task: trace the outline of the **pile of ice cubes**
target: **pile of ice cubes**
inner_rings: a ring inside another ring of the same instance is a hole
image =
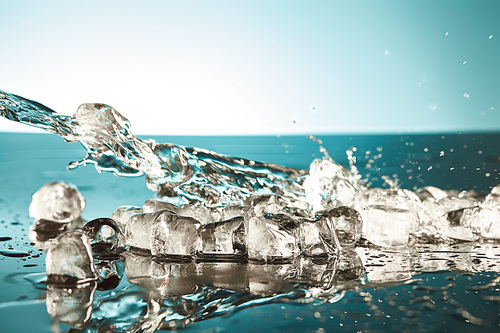
[[[264,263],[278,263],[289,262],[299,257],[312,257],[333,258],[353,250],[357,246],[404,247],[411,243],[450,243],[458,241],[474,241],[480,239],[500,239],[500,184],[483,198],[469,192],[444,191],[434,187],[427,187],[417,193],[402,189],[365,189],[352,199],[352,207],[336,205],[334,199],[329,207],[309,214],[302,209],[296,209],[284,198],[274,195],[260,195],[251,197],[245,206],[229,206],[213,208],[186,204],[179,206],[159,200],[148,199],[141,207],[124,206],[117,209],[110,218],[103,218],[90,221],[80,230],[65,231],[47,247],[47,274],[57,281],[62,275],[77,280],[93,279],[97,276],[92,263],[91,246],[108,244],[108,250],[126,247],[135,248],[151,254],[159,260],[189,261],[195,259],[209,261],[238,261],[245,260]],[[38,220],[49,220],[58,225],[79,219],[84,206],[84,199],[75,186],[59,182],[46,185],[33,195],[33,200],[30,206],[30,215]]]

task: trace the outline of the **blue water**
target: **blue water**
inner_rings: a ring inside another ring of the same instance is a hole
[[[407,257],[413,276],[401,281],[362,284],[363,279],[340,285],[329,297],[306,296],[300,285],[293,285],[289,291],[250,300],[245,292],[228,293],[223,288],[200,294],[214,302],[206,304],[196,298],[197,294],[169,297],[161,300],[163,309],[177,313],[193,311],[194,315],[186,321],[180,317],[169,322],[189,332],[239,331],[243,332],[264,331],[416,331],[427,332],[448,331],[495,332],[500,326],[499,299],[500,258],[498,244],[492,243],[488,267],[466,272],[451,262],[446,270],[424,273]],[[0,231],[0,250],[27,253],[26,257],[0,256],[0,315],[4,331],[31,332],[71,331],[71,326],[53,321],[47,313],[46,304],[47,289],[43,282],[45,254],[34,247],[28,236],[33,221],[27,211],[33,192],[48,182],[66,180],[76,185],[86,199],[85,219],[108,216],[120,205],[140,205],[152,196],[142,178],[120,178],[108,173],[98,174],[92,166],[68,171],[66,167],[68,161],[81,159],[81,146],[77,143],[67,143],[58,137],[44,134],[14,134],[0,133]],[[402,187],[413,189],[429,184],[445,189],[474,190],[480,193],[488,193],[491,187],[499,183],[500,157],[498,145],[500,134],[448,134],[450,135],[329,136],[321,137],[324,146],[336,161],[347,166],[345,149],[356,146],[357,167],[362,175],[369,174],[374,186],[384,186],[381,175],[396,175]],[[225,154],[306,169],[313,158],[321,156],[317,144],[303,137],[158,137],[157,141],[207,148]],[[91,332],[114,325],[114,331],[133,330],[147,313],[148,288],[124,277],[114,290],[96,292],[92,303],[93,318],[86,330]],[[224,315],[210,315],[210,304]],[[485,256],[476,251],[473,258],[481,260]],[[367,167],[370,156],[381,154]],[[473,260],[470,267],[479,267]],[[189,308],[196,304],[203,309]],[[461,255],[459,250],[450,257]],[[228,311],[221,311],[227,303]]]

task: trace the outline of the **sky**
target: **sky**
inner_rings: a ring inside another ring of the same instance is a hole
[[[336,1],[243,1],[237,0],[185,1],[28,1],[0,0],[0,89],[40,102],[62,114],[72,115],[80,104],[97,102],[111,105],[131,121],[133,134],[172,135],[233,135],[402,133],[499,132],[500,126],[500,1],[427,0],[413,1],[364,0]],[[28,131],[28,127],[0,118],[0,131]]]

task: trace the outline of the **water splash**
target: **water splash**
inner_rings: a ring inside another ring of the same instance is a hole
[[[274,194],[288,198],[293,201],[298,201],[305,195],[303,185],[307,171],[282,166],[226,156],[200,148],[191,148],[170,144],[160,144],[153,140],[144,141],[131,134],[129,121],[110,106],[103,104],[82,104],[73,116],[62,116],[42,104],[5,92],[0,92],[0,114],[9,119],[32,126],[38,127],[61,136],[64,140],[73,142],[78,141],[85,147],[88,155],[81,161],[69,163],[69,169],[90,163],[95,165],[98,170],[110,171],[122,176],[132,176],[145,174],[148,187],[152,190],[157,191],[159,196],[177,203],[180,197],[182,203],[197,203],[209,206],[218,206],[230,204],[242,204],[251,194]],[[329,159],[341,171],[338,175],[356,187],[355,176],[343,167],[333,162],[324,148],[321,147],[325,159]]]

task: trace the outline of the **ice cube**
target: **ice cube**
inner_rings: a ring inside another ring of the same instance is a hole
[[[362,233],[363,225],[360,213],[351,207],[341,206],[322,213],[320,214],[324,214],[332,219],[333,224],[336,234],[341,245],[354,245],[360,238]]]
[[[447,197],[448,196],[446,192],[439,188],[432,186],[425,186],[422,191],[418,193],[418,197],[423,201],[424,200],[431,200],[438,201]]]
[[[220,216],[220,220],[227,220],[231,219],[235,217],[243,217],[247,222],[251,217],[255,216],[253,214],[253,208],[249,206],[244,206],[228,205],[230,206],[225,206],[218,209]]]
[[[143,212],[146,213],[153,213],[162,210],[168,210],[176,212],[178,208],[178,207],[170,203],[158,200],[153,199],[149,199],[144,202],[144,203],[142,207]]]
[[[439,234],[447,238],[458,239],[458,240],[469,241],[477,240],[479,238],[472,226],[472,216],[480,209],[477,207],[468,207],[450,211],[433,221],[434,225],[437,227]]]
[[[49,246],[46,257],[46,271],[48,276],[48,280],[53,283],[81,283],[96,279],[97,275],[93,263],[93,259],[89,240],[83,232],[79,231],[67,231],[58,236]]]
[[[140,208],[133,206],[122,206],[115,210],[111,216],[111,220],[112,218],[119,226],[121,231],[123,232],[125,231],[125,227],[129,219],[132,215],[139,214],[143,213],[142,208]]]
[[[211,212],[207,207],[185,204],[180,206],[177,210],[178,215],[183,216],[194,218],[202,224],[205,224],[214,222],[214,219]]]
[[[271,214],[275,214],[284,213],[287,206],[291,205],[290,204],[289,200],[281,196],[269,194],[265,194],[263,195],[259,195],[253,196],[247,201],[252,209],[253,207],[254,214],[253,216],[259,217],[267,213]]]
[[[317,211],[331,208],[336,206],[345,205],[350,205],[353,201],[357,191],[353,183],[354,181],[346,168],[334,162],[330,159],[315,159],[311,164],[309,174],[305,179],[304,184],[304,188],[306,196],[306,201],[313,210]]]
[[[104,255],[117,255],[112,253],[124,244],[124,237],[115,221],[109,218],[99,218],[88,222],[84,226],[82,230],[87,236],[90,239],[93,252]]]
[[[199,256],[202,257],[217,259],[222,259],[237,258],[246,255],[247,249],[246,242],[247,234],[243,217],[237,217],[224,221],[205,224],[200,231],[201,245]]]
[[[92,319],[92,305],[96,288],[96,281],[79,286],[73,287],[66,287],[55,284],[51,284],[47,285],[46,303],[47,312],[55,321],[71,325],[81,329],[87,328]]]
[[[125,242],[126,244],[137,248],[150,250],[150,237],[153,224],[155,220],[163,211],[159,211],[154,213],[149,213],[135,214],[130,217],[126,225],[125,230]]]
[[[300,224],[300,229],[299,246],[304,254],[308,256],[330,256],[340,251],[340,248],[331,218],[323,215],[318,215],[318,217],[313,219],[303,219]]]
[[[500,239],[500,197],[489,195],[479,208],[474,209],[469,216],[464,216],[464,220],[468,218],[470,219],[469,223],[474,231],[479,234],[484,238],[489,239]]]
[[[370,205],[365,207],[362,213],[363,214],[364,228],[364,236],[371,242],[376,245],[383,246],[403,246],[409,244],[410,226],[417,221],[415,221],[416,217],[407,209],[403,209],[385,205]]]
[[[265,214],[264,216],[251,218],[249,222],[247,243],[249,259],[261,261],[271,261],[291,259],[298,254],[299,250],[297,239],[299,236],[299,224],[291,218],[283,214]]]
[[[191,217],[183,216],[178,215],[170,211],[161,211],[154,221],[151,231],[150,243],[152,255],[156,256],[179,257],[184,257],[188,258],[194,256],[199,248],[199,240],[198,235],[201,224],[199,221]]]
[[[85,201],[83,197],[75,186],[71,184],[63,182],[54,182],[42,186],[38,191],[33,194],[31,203],[29,207],[29,212],[30,216],[36,219],[43,219],[63,223],[67,223],[79,218],[85,206]]]

